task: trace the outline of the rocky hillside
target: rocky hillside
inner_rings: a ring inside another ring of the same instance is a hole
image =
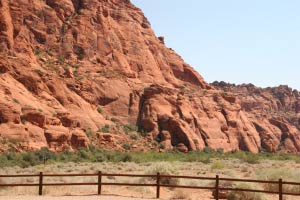
[[[224,91],[222,95],[226,96],[231,95],[236,98],[236,102],[241,106],[241,110],[246,113],[247,117],[250,119],[256,130],[259,134],[261,139],[261,146],[263,150],[273,152],[283,150],[294,153],[299,152],[300,124],[300,93],[296,90],[291,89],[287,86],[282,85],[278,87],[259,88],[251,84],[236,85],[223,82],[215,82],[211,84],[217,88]]]
[[[296,92],[277,98],[275,88],[257,95],[254,91],[227,86],[228,90],[220,84],[208,85],[194,69],[184,62],[180,56],[164,45],[164,38],[155,36],[150,24],[141,11],[126,0],[0,0],[0,147],[0,151],[11,149],[23,151],[47,147],[55,151],[85,147],[90,144],[108,149],[145,151],[151,149],[162,150],[176,148],[184,152],[192,150],[201,150],[206,147],[227,151],[246,150],[254,153],[264,150],[273,152],[279,150],[293,152],[300,152],[300,137],[297,123],[298,102]]]

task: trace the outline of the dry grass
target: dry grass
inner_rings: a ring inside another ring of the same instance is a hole
[[[158,172],[165,174],[213,177],[218,173],[221,177],[269,180],[281,177],[286,181],[293,181],[300,182],[300,164],[293,161],[264,161],[257,164],[251,164],[242,162],[236,159],[226,159],[222,160],[212,160],[212,163],[206,164],[199,162],[165,162],[143,163],[134,163],[130,162],[122,163],[111,163],[107,162],[99,163],[60,163],[48,165],[40,165],[28,168],[12,167],[7,167],[1,168],[1,174],[32,174],[42,171],[46,173],[93,173],[99,171],[107,173],[149,174],[155,174]],[[112,194],[130,196],[144,198],[151,198],[155,197],[155,188],[147,187],[123,187],[103,186],[103,194]],[[45,187],[43,192],[47,195],[76,195],[80,194],[84,195],[97,194],[97,186],[78,186],[74,187],[64,186],[59,187]],[[182,190],[171,190],[166,188],[162,188],[161,196],[165,199],[178,198],[207,200],[211,198],[212,191]],[[168,179],[162,180],[164,184],[175,184],[195,186],[211,186],[216,184],[212,181],[181,179]],[[0,195],[37,195],[37,187],[19,187],[17,188],[8,188],[0,189]],[[96,177],[48,177],[43,180],[47,182],[94,182],[98,181]],[[102,181],[107,182],[142,183],[153,183],[155,180],[137,178],[119,177],[105,177]],[[0,181],[7,183],[19,182],[22,183],[35,183],[39,180],[36,178],[24,178],[20,179],[4,178]],[[254,184],[252,187],[259,189],[272,189],[269,185]],[[220,181],[221,186],[239,186],[235,183]],[[261,199],[272,200],[278,196],[261,195]],[[222,167],[212,171],[214,163],[222,162]],[[284,190],[287,191],[300,192],[300,188],[289,188],[285,187]],[[290,197],[289,200],[298,200],[300,197]],[[239,195],[249,195],[247,194],[235,194],[235,199]],[[276,186],[272,190],[277,190]]]
[[[258,172],[258,176],[257,176],[259,179],[271,181],[277,181],[281,178],[284,180],[286,180],[294,182],[300,182],[300,173],[299,169],[297,170],[292,170],[289,168],[273,168],[275,169],[262,170]],[[286,185],[283,186],[283,190],[284,192],[295,193],[300,193],[300,186]],[[265,184],[263,185],[264,189],[276,192],[279,190],[278,184]]]
[[[261,194],[249,192],[237,191],[231,191],[228,196],[228,200],[264,200],[264,199]],[[240,184],[236,185],[236,188],[251,189],[258,189],[248,184],[242,183],[244,184]]]

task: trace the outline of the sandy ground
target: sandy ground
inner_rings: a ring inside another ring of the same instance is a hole
[[[141,200],[143,199],[141,198],[126,197],[116,196],[109,196],[104,195],[100,196],[0,196],[0,200],[127,200],[132,199],[137,200]],[[144,199],[142,200],[147,200],[148,199]]]
[[[272,161],[264,160],[257,164],[251,164],[232,159],[215,160],[211,163],[206,164],[198,162],[183,163],[179,162],[132,163],[60,163],[31,167],[23,169],[18,167],[9,167],[0,169],[0,174],[36,174],[41,171],[45,173],[94,173],[98,171],[109,173],[148,174],[154,174],[157,172],[195,176],[214,177],[217,173],[222,177],[252,179],[258,179],[263,180],[267,176],[279,175],[286,180],[300,182],[300,164],[293,161]],[[37,196],[38,187],[28,187],[0,188],[0,200],[90,200],[99,199],[108,200],[147,199],[155,199],[156,195],[156,187],[137,187],[103,186],[101,196],[97,196],[97,186],[47,186],[43,188],[43,196]],[[211,200],[213,192],[204,190],[176,189],[161,188],[161,199]],[[98,177],[45,177],[43,182],[48,183],[91,182],[96,182]],[[118,177],[108,176],[103,178],[103,182],[120,183],[154,183],[155,180],[144,178]],[[210,187],[216,183],[209,181],[201,180],[179,179],[173,184],[193,186],[208,186]],[[34,183],[38,182],[38,178],[2,178],[0,182],[9,183]],[[278,195],[265,195],[264,193],[262,200],[271,200],[278,199]],[[260,184],[247,184],[255,188],[264,189],[264,185]],[[285,200],[299,200],[300,197],[290,197],[285,198]],[[234,183],[236,187],[242,187],[238,183]],[[225,186],[231,183],[222,182]],[[300,192],[300,186],[296,190]]]

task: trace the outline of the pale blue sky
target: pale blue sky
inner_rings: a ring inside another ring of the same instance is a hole
[[[167,46],[173,49],[182,56],[185,61],[190,64],[203,76],[206,81],[211,82],[215,80],[221,80],[234,83],[252,83],[262,87],[286,84],[296,89],[300,89],[300,79],[298,78],[300,74],[300,0],[131,0],[137,7],[141,8],[150,22],[157,36],[165,36],[165,41]]]

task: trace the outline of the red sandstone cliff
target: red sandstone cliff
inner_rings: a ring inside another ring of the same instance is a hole
[[[256,152],[261,150],[276,151],[280,148],[292,152],[300,152],[300,144],[299,131],[296,125],[298,106],[297,101],[284,99],[285,104],[290,103],[297,107],[291,112],[296,118],[288,118],[281,114],[282,109],[271,94],[269,100],[260,101],[261,95],[247,97],[249,92],[244,92],[244,99],[235,91],[222,92],[223,88],[215,89],[205,82],[197,72],[182,60],[180,56],[164,45],[163,38],[157,38],[153,32],[149,23],[141,11],[127,0],[47,0],[43,1],[23,0],[0,0],[0,152],[12,147],[20,151],[40,148],[46,146],[56,151],[86,147],[90,144],[109,149],[129,149],[144,150],[157,148],[152,141],[159,141],[167,149],[178,148],[182,151],[200,150],[207,146],[216,149],[222,148],[226,151],[245,150]],[[261,111],[260,107],[251,104],[263,104],[267,102],[272,108],[272,116],[265,113],[258,118],[255,109]],[[145,132],[146,138],[135,134],[134,125],[138,126],[140,131]]]

